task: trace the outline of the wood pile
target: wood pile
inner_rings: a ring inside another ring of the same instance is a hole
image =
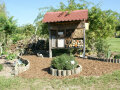
[[[67,39],[66,42],[66,47],[73,48],[71,47],[79,48],[83,48],[83,40],[77,40],[71,39]]]

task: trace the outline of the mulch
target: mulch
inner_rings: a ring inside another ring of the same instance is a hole
[[[30,56],[22,56],[23,59],[29,60],[30,64],[30,68],[26,71],[18,75],[19,77],[28,78],[51,78],[49,79],[58,78],[74,78],[82,76],[100,76],[106,74],[114,72],[112,71],[120,70],[120,64],[116,63],[104,62],[95,60],[91,60],[79,58],[76,58],[76,59],[78,62],[82,67],[82,72],[80,74],[74,75],[63,77],[53,76],[49,73],[49,69],[51,62],[52,59],[48,58],[41,58],[34,55]]]

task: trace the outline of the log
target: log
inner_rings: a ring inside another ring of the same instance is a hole
[[[71,72],[72,74],[76,74],[75,73],[74,71],[76,70],[72,69]]]
[[[71,70],[66,70],[67,74],[67,76],[71,75],[71,73],[72,75]]]
[[[63,76],[66,76],[66,70],[63,70],[62,73]]]
[[[64,70],[58,70],[58,76],[62,76],[62,71]]]

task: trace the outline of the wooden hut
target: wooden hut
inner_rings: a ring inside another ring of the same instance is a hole
[[[43,23],[47,23],[49,28],[48,27],[49,33],[49,56],[51,59],[52,55],[52,49],[61,48],[82,48],[83,50],[83,55],[85,58],[85,23],[87,22],[88,18],[88,10],[74,10],[76,11],[67,12],[69,11],[62,12],[58,11],[60,12],[47,12],[44,17],[43,19]]]

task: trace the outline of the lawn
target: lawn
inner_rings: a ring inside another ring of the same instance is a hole
[[[28,79],[16,77],[14,78],[10,78],[0,77],[0,90],[62,90],[60,89],[67,90],[81,90],[79,89],[91,90],[100,89],[98,90],[104,89],[104,90],[108,89],[113,90],[120,89],[120,71],[116,71],[111,74],[107,74],[99,77],[84,77],[80,76],[79,78],[67,79],[69,78],[63,79],[36,79],[38,78],[34,79]]]
[[[107,40],[110,45],[110,50],[113,52],[119,52],[120,54],[120,38],[108,38]]]

